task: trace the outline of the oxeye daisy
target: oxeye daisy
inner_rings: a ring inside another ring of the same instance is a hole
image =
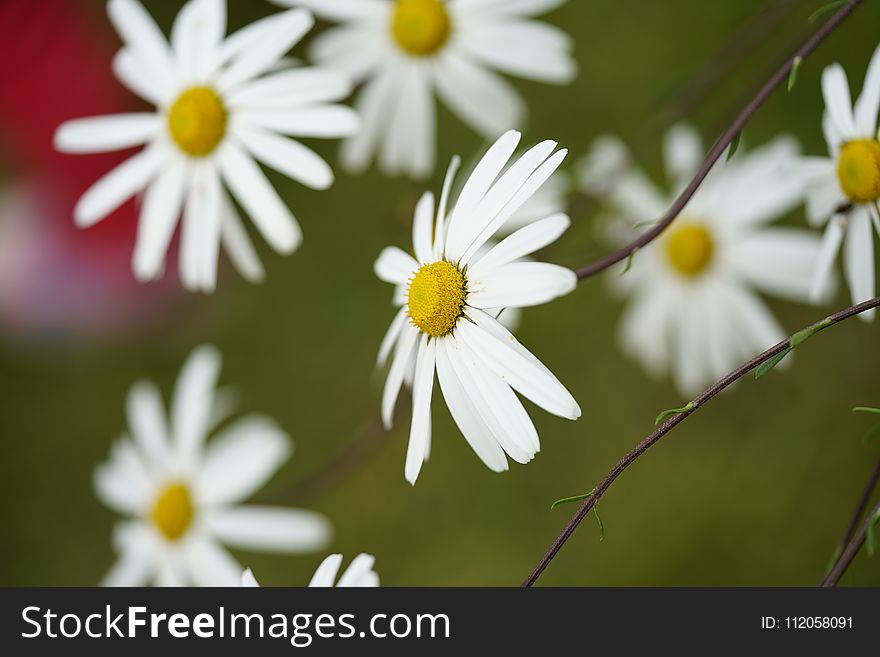
[[[770,222],[798,205],[802,192],[800,181],[787,170],[798,151],[797,144],[789,138],[779,138],[751,152],[738,151],[734,158],[715,167],[677,219],[659,238],[635,254],[629,271],[622,273],[624,265],[610,276],[613,287],[632,299],[619,330],[621,347],[657,377],[671,370],[678,392],[689,397],[751,356],[782,339],[785,333],[754,289],[798,302],[808,300],[811,269],[819,252],[819,239],[807,230],[767,226]],[[605,192],[613,217],[609,227],[615,239],[627,243],[650,222],[659,219],[701,165],[704,151],[699,136],[691,127],[675,126],[666,135],[664,149],[666,173],[670,181],[670,190],[659,190],[629,162],[626,148],[612,136],[599,139],[582,171],[582,182],[589,190]]]
[[[114,545],[120,556],[103,583],[112,586],[139,586],[151,581],[159,585],[235,586],[239,581],[242,568],[223,546],[282,553],[313,552],[327,544],[332,530],[323,516],[309,511],[240,504],[266,482],[291,453],[291,441],[269,418],[250,415],[223,427],[210,442],[206,437],[228,416],[229,408],[228,392],[215,390],[221,358],[214,348],[202,347],[194,351],[182,369],[172,400],[170,421],[166,421],[159,392],[151,383],[137,383],[128,395],[127,412],[131,438],[124,436],[114,446],[108,461],[97,468],[94,479],[97,495],[108,507],[128,517],[114,531]]]
[[[520,124],[525,108],[519,95],[497,72],[553,84],[568,84],[577,72],[571,54],[572,42],[564,32],[532,17],[562,5],[566,0],[317,0],[273,0],[280,5],[307,7],[323,18],[340,23],[317,38],[311,49],[312,57],[321,64],[341,70],[363,85],[355,104],[364,119],[363,131],[342,146],[343,163],[354,172],[364,169],[378,152],[381,168],[390,175],[405,174],[421,178],[433,171],[435,160],[435,116],[434,93],[454,113],[484,137],[494,139],[504,131]]]
[[[504,171],[521,138],[513,130],[502,136],[486,153],[468,179],[450,211],[449,194],[458,164],[456,158],[449,169],[437,208],[432,193],[426,193],[416,206],[413,231],[414,257],[395,247],[386,248],[375,263],[376,276],[405,290],[395,301],[400,307],[380,347],[380,365],[393,355],[382,398],[382,419],[389,429],[399,391],[410,369],[413,374],[413,412],[405,469],[406,480],[414,484],[429,453],[431,438],[430,410],[435,370],[442,394],[458,427],[475,452],[492,471],[507,470],[505,453],[519,463],[528,463],[539,450],[538,434],[514,390],[555,415],[571,419],[580,417],[580,407],[556,377],[497,321],[494,309],[540,305],[573,290],[577,279],[571,270],[548,263],[516,261],[555,241],[569,226],[568,216],[554,214],[520,229],[484,253],[479,251],[547,180],[567,155],[550,140],[536,145]]]
[[[814,298],[821,296],[827,285],[842,244],[844,248],[844,271],[853,302],[859,303],[875,296],[874,239],[871,222],[880,233],[880,143],[878,139],[878,107],[880,103],[880,47],[878,47],[870,62],[861,94],[853,107],[846,73],[838,63],[823,70],[822,85],[825,107],[823,126],[829,157],[804,157],[796,168],[805,182],[807,219],[813,226],[820,226],[827,223],[813,277],[812,292]],[[870,321],[876,313],[872,310],[859,315],[863,320]]]
[[[315,572],[308,586],[317,588],[336,587],[380,587],[379,575],[373,570],[375,559],[372,555],[362,553],[354,558],[346,570],[337,578],[343,559],[343,554],[333,554],[324,559]],[[241,587],[259,587],[260,585],[249,568],[242,572]]]
[[[353,134],[358,128],[357,115],[350,109],[333,103],[350,93],[350,83],[339,73],[307,68],[277,70],[283,55],[311,29],[314,20],[306,10],[291,10],[264,18],[226,37],[226,0],[189,0],[175,19],[169,44],[147,11],[135,0],[110,0],[107,13],[125,43],[113,62],[114,72],[123,84],[157,108],[151,112],[76,119],[61,125],[54,138],[58,150],[73,153],[94,153],[146,146],[94,184],[79,200],[73,216],[81,228],[95,224],[133,196],[144,191],[133,261],[134,276],[147,282],[163,275],[165,255],[179,219],[183,213],[179,269],[182,282],[188,289],[212,291],[216,284],[217,261],[221,242],[243,277],[260,281],[264,271],[229,195],[238,202],[270,245],[281,254],[294,251],[302,239],[299,225],[256,162],[261,162],[310,187],[324,190],[334,181],[330,166],[309,148],[288,137],[339,137]]]

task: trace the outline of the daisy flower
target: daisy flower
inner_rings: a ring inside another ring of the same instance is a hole
[[[842,244],[844,252],[843,264],[853,303],[859,303],[875,296],[874,239],[871,222],[880,233],[880,211],[877,204],[880,199],[880,143],[878,139],[878,107],[880,103],[880,46],[870,61],[861,95],[853,106],[846,74],[840,64],[834,64],[823,70],[822,85],[825,107],[823,128],[830,157],[803,157],[796,168],[805,183],[807,219],[814,227],[827,224],[822,241],[822,248],[816,263],[811,290],[814,298],[821,296],[826,288]],[[873,319],[875,310],[860,314],[865,322]]]
[[[73,213],[78,226],[86,228],[101,220],[134,195],[144,191],[133,261],[134,276],[145,282],[163,275],[165,256],[179,217],[183,213],[179,269],[183,285],[192,290],[212,291],[216,284],[217,261],[221,242],[241,274],[254,282],[265,274],[225,186],[249,216],[268,243],[279,253],[292,253],[302,240],[298,224],[255,160],[315,189],[327,189],[334,179],[329,165],[310,149],[285,135],[304,137],[339,137],[353,134],[358,128],[357,115],[350,109],[333,103],[350,93],[350,83],[338,73],[308,68],[277,70],[283,55],[311,29],[314,18],[305,10],[290,10],[258,21],[226,37],[226,0],[190,0],[180,11],[172,28],[170,44],[137,0],[110,0],[107,13],[125,43],[112,62],[115,74],[125,86],[155,106],[156,111],[79,119],[62,124],[55,135],[56,149],[71,153],[94,153],[146,146],[95,183],[80,199]]]
[[[332,530],[324,517],[311,511],[239,504],[267,481],[291,453],[291,441],[270,419],[260,416],[247,416],[221,429],[209,443],[205,438],[229,415],[229,392],[215,390],[221,358],[215,349],[203,346],[192,353],[181,371],[172,401],[170,421],[166,421],[159,392],[151,383],[136,383],[128,395],[127,412],[131,438],[124,436],[112,448],[110,459],[97,468],[94,479],[97,495],[108,507],[128,517],[115,528],[114,545],[120,556],[103,581],[106,586],[139,586],[151,581],[161,585],[235,586],[239,581],[242,568],[223,546],[283,553],[312,552],[326,546]]]
[[[317,569],[307,587],[380,587],[379,575],[373,569],[375,559],[372,555],[361,553],[352,561],[348,567],[337,580],[337,576],[343,560],[343,554],[333,554],[324,559]],[[241,582],[241,587],[259,587],[260,585],[249,568],[242,573]]]
[[[802,197],[802,184],[785,169],[798,154],[797,144],[789,138],[779,138],[747,154],[741,147],[735,158],[716,166],[674,223],[656,240],[635,254],[628,272],[614,271],[611,284],[632,299],[620,326],[621,347],[657,378],[671,370],[678,392],[689,397],[751,356],[782,340],[785,334],[755,290],[798,301],[808,300],[811,269],[819,252],[819,239],[807,230],[767,226],[771,221],[795,207]],[[582,171],[582,182],[589,191],[605,193],[613,214],[611,230],[618,242],[629,242],[646,223],[659,218],[694,175],[703,160],[703,146],[695,129],[676,125],[665,136],[664,160],[671,191],[659,190],[628,161],[627,149],[612,136],[599,139]]]
[[[435,370],[450,413],[472,448],[490,469],[503,472],[508,466],[505,453],[519,463],[528,463],[540,449],[537,433],[515,390],[552,414],[571,419],[580,417],[580,407],[555,376],[506,330],[487,309],[538,305],[574,290],[577,279],[572,271],[549,263],[515,261],[555,241],[569,227],[569,217],[558,213],[520,229],[480,256],[480,250],[557,169],[568,152],[556,150],[556,142],[545,141],[532,148],[504,171],[520,140],[520,134],[510,130],[491,147],[473,171],[448,214],[449,194],[458,164],[457,157],[449,168],[436,212],[433,194],[427,192],[416,206],[413,231],[414,257],[395,247],[385,248],[374,265],[379,279],[405,288],[405,294],[396,298],[399,309],[383,341],[378,359],[382,365],[393,354],[382,400],[382,419],[389,429],[399,391],[410,368],[413,373],[413,412],[405,469],[406,480],[414,484],[431,448],[431,403]]]
[[[576,74],[576,65],[571,56],[572,42],[563,31],[531,17],[562,5],[565,0],[272,0],[281,5],[306,7],[322,18],[341,23],[318,37],[310,50],[317,62],[345,72],[363,85],[355,104],[365,123],[362,131],[343,145],[343,165],[356,172],[364,169],[378,152],[380,165],[388,175],[405,174],[421,178],[433,171],[435,160],[436,111],[433,97],[435,92],[448,108],[481,135],[493,140],[504,131],[521,123],[525,105],[516,91],[495,71],[522,78],[555,84],[568,84]]]

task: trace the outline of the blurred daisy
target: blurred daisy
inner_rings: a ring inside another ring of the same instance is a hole
[[[811,291],[814,298],[820,297],[827,287],[838,253],[845,238],[843,265],[853,303],[859,303],[875,296],[874,239],[871,224],[880,232],[880,211],[877,204],[880,199],[880,144],[877,131],[878,107],[880,103],[880,46],[870,61],[861,95],[853,106],[846,74],[840,64],[834,64],[823,70],[822,89],[826,109],[823,120],[823,128],[830,157],[804,157],[796,168],[805,182],[807,218],[813,226],[827,225],[822,242],[822,248],[816,264]],[[863,320],[870,321],[875,316],[873,310],[860,314]]]
[[[313,587],[380,587],[379,575],[373,570],[375,559],[372,555],[361,553],[356,557],[342,574],[337,581],[337,575],[342,563],[343,555],[339,554],[333,554],[329,556],[319,565],[308,586]],[[260,587],[250,568],[242,572],[241,587]]]
[[[798,301],[808,300],[811,271],[819,252],[819,239],[806,230],[767,226],[771,221],[795,207],[803,196],[800,181],[785,170],[799,151],[795,142],[787,138],[779,138],[749,153],[740,150],[732,160],[717,165],[674,223],[649,246],[635,254],[628,273],[615,272],[611,278],[614,286],[632,299],[619,329],[622,348],[658,378],[670,370],[680,394],[691,396],[751,356],[784,338],[785,334],[755,290]],[[614,238],[625,244],[647,223],[662,216],[702,163],[704,150],[695,129],[677,125],[667,133],[664,146],[665,166],[672,193],[658,190],[629,162],[626,148],[612,136],[599,139],[582,170],[582,182],[589,191],[605,193],[614,215],[610,228]]]
[[[572,271],[552,264],[516,261],[556,240],[570,226],[568,217],[560,213],[523,227],[480,256],[479,251],[558,168],[567,153],[548,140],[530,149],[502,174],[521,138],[514,130],[501,137],[487,152],[468,179],[448,216],[449,192],[458,164],[457,158],[450,167],[436,212],[433,194],[426,192],[416,207],[413,232],[415,258],[395,247],[385,248],[374,265],[378,278],[406,289],[396,300],[399,310],[381,345],[379,360],[382,365],[394,351],[382,401],[382,421],[390,428],[398,393],[409,369],[413,370],[413,413],[405,470],[406,479],[414,484],[430,450],[431,430],[430,409],[435,369],[443,395],[453,418],[477,455],[495,472],[508,469],[505,453],[519,463],[528,463],[539,450],[538,435],[515,390],[549,412],[573,420],[580,416],[580,407],[555,376],[510,334],[487,309],[540,305],[573,290],[577,279]]]
[[[343,145],[343,164],[356,171],[366,167],[378,151],[381,167],[388,175],[405,174],[421,178],[433,171],[435,160],[435,118],[434,91],[455,114],[483,136],[494,139],[504,131],[520,124],[525,110],[519,94],[496,71],[523,78],[556,84],[568,84],[576,74],[576,65],[571,56],[572,41],[561,30],[531,18],[561,5],[563,0],[276,0],[279,5],[307,7],[323,18],[342,23],[318,37],[310,50],[315,61],[348,73],[354,80],[366,82],[355,103],[364,120],[364,130]]]
[[[340,74],[312,69],[276,70],[281,58],[314,25],[311,15],[303,10],[288,11],[257,21],[226,38],[226,0],[190,0],[181,10],[174,23],[169,44],[151,17],[136,0],[109,0],[107,12],[125,44],[114,60],[115,75],[131,90],[156,106],[156,111],[72,120],[60,126],[55,137],[56,148],[69,153],[106,152],[146,144],[145,148],[100,179],[82,197],[74,210],[76,224],[85,228],[101,220],[134,195],[145,190],[132,266],[137,279],[148,281],[163,275],[165,255],[182,211],[180,267],[181,280],[188,289],[210,291],[216,286],[217,260],[221,242],[244,277],[260,281],[264,272],[235,208],[224,189],[223,182],[271,246],[280,253],[291,253],[302,240],[299,226],[254,159],[310,187],[324,190],[332,184],[333,174],[328,164],[310,149],[284,135],[307,137],[339,137],[354,134],[359,124],[353,110],[332,103],[348,94],[351,86]]]
[[[181,371],[172,401],[170,421],[166,421],[159,392],[151,383],[137,382],[128,395],[127,412],[131,438],[124,436],[113,447],[109,461],[97,468],[94,481],[98,496],[108,507],[131,518],[118,524],[113,540],[120,557],[103,581],[106,586],[139,586],[151,581],[159,585],[233,586],[239,582],[242,568],[223,546],[283,553],[316,552],[327,544],[332,530],[323,516],[309,511],[239,504],[263,485],[292,452],[289,439],[271,420],[260,416],[247,416],[220,430],[217,436],[206,444],[206,438],[229,412],[228,393],[215,391],[221,356],[211,347],[202,347],[193,352]]]

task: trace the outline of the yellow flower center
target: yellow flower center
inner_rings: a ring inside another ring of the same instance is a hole
[[[185,90],[173,103],[168,113],[168,128],[174,141],[182,151],[193,157],[202,157],[211,153],[218,146],[225,134],[227,125],[227,113],[220,97],[212,88],[205,86],[197,86]]]
[[[880,199],[880,143],[871,139],[864,139],[849,142],[843,145],[839,155],[837,173],[841,188],[848,198],[855,203],[868,203]]]
[[[687,223],[673,227],[665,243],[666,255],[671,266],[680,274],[687,277],[695,277],[703,273],[710,265],[714,251],[714,244],[712,236],[708,229],[703,225],[698,223]]]
[[[435,53],[446,43],[450,34],[451,25],[449,16],[442,0],[397,0],[392,19],[391,31],[395,42],[406,52],[415,56],[426,56]]]
[[[465,300],[467,295],[466,280],[462,272],[454,265],[446,261],[439,261],[434,263],[423,265],[416,273],[410,283],[408,293],[408,311],[412,323],[423,332],[434,337],[441,337],[450,333],[463,313]]]
[[[151,511],[150,518],[165,538],[171,541],[176,541],[184,534],[190,525],[194,514],[194,509],[188,488],[183,483],[174,483],[167,486],[159,495]]]

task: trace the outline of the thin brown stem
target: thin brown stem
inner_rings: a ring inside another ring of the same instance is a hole
[[[661,219],[649,230],[622,248],[575,271],[579,280],[583,280],[601,272],[626,259],[661,235],[678,216],[696,192],[715,164],[751,118],[777,87],[787,80],[795,60],[803,61],[851,14],[863,0],[849,0],[794,53],[776,71],[722,134],[710,151],[693,179],[675,200]]]
[[[820,585],[823,587],[835,587],[854,559],[866,541],[867,535],[876,519],[880,513],[880,502],[879,500],[860,527],[858,531],[849,543],[838,561]]]
[[[643,454],[679,424],[723,390],[756,368],[792,347],[792,340],[805,332],[801,331],[780,342],[727,375],[695,398],[688,406],[688,410],[672,416],[623,457],[605,476],[594,489],[592,493],[583,503],[560,534],[554,541],[549,549],[523,583],[524,587],[532,586],[577,528],[580,523],[619,476]],[[813,326],[817,332],[871,309],[880,306],[880,296],[848,308],[828,317],[822,322]]]
[[[863,516],[866,509],[869,506],[872,495],[877,484],[880,479],[880,461],[879,459],[873,470],[863,491],[845,532],[839,544],[835,554],[837,555],[835,562],[828,574],[823,579],[823,585],[825,580],[837,564],[854,537],[859,526],[859,522]]]

